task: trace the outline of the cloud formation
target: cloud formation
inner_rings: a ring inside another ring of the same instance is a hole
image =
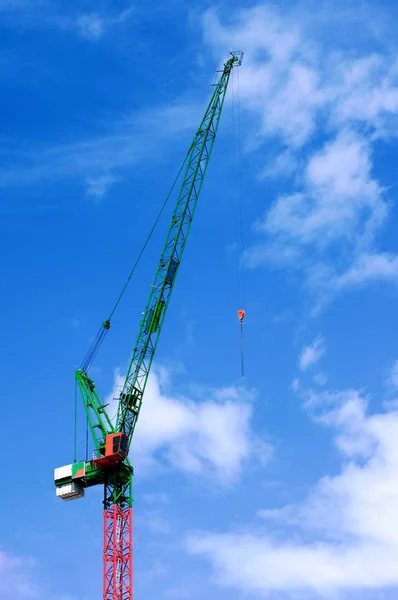
[[[7,25],[19,29],[43,29],[58,30],[65,33],[71,33],[91,42],[98,42],[110,30],[127,22],[135,12],[133,6],[128,6],[124,9],[117,12],[104,10],[92,12],[79,12],[76,16],[75,12],[63,9],[62,3],[54,3],[37,0],[0,0],[0,12]]]
[[[240,74],[240,93],[247,120],[246,129],[251,139],[246,152],[258,152],[267,144],[266,162],[260,173],[261,177],[285,177],[284,185],[292,191],[282,193],[269,204],[268,196],[264,214],[252,226],[258,238],[245,252],[245,262],[251,269],[266,262],[301,271],[308,289],[319,296],[319,306],[341,289],[375,280],[398,281],[397,256],[378,250],[374,238],[389,217],[388,194],[375,177],[373,153],[376,141],[386,143],[397,135],[398,105],[398,72],[395,55],[385,43],[385,54],[364,50],[363,44],[340,44],[337,36],[331,51],[320,20],[338,20],[339,11],[324,9],[322,16],[311,14],[302,7],[279,9],[269,4],[260,4],[253,8],[241,11],[238,18],[229,22],[212,9],[206,12],[203,23],[206,41],[216,54],[228,47],[246,49],[245,61]],[[368,25],[370,16],[346,7],[341,16],[341,26],[347,20],[368,39],[370,48],[375,35]]]
[[[94,14],[81,14],[77,19],[77,26],[79,31],[82,36],[90,40],[95,41],[99,40],[102,36],[104,31],[104,26],[103,21],[98,15]]]
[[[260,512],[260,517],[266,520],[266,527],[248,526],[247,531],[225,532],[191,532],[186,540],[189,553],[205,556],[212,564],[219,582],[249,592],[261,592],[272,598],[274,592],[289,593],[289,597],[323,598],[340,592],[339,598],[347,598],[350,591],[378,590],[398,585],[396,558],[398,550],[398,520],[396,516],[398,490],[395,484],[398,473],[398,453],[396,441],[398,434],[398,410],[369,414],[367,399],[357,390],[347,390],[317,394],[311,390],[306,393],[305,408],[316,422],[333,430],[335,443],[342,460],[341,472],[337,475],[322,477],[302,503]],[[272,522],[276,520],[286,528],[284,536],[273,534]]]
[[[152,371],[149,378],[141,411],[131,450],[135,465],[142,475],[160,468],[173,468],[179,471],[203,477],[208,477],[223,485],[235,483],[238,479],[245,463],[250,459],[257,459],[263,462],[268,460],[272,453],[271,447],[265,442],[257,438],[253,432],[251,425],[253,411],[251,402],[253,394],[249,390],[230,387],[206,391],[199,402],[182,396],[173,396],[163,391],[165,376],[168,381],[170,373]],[[123,377],[117,374],[115,388],[120,389],[124,381]]]
[[[321,359],[325,351],[325,346],[323,337],[320,335],[315,338],[315,340],[309,345],[304,347],[300,355],[299,360],[299,367],[301,371],[305,371],[314,364]]]
[[[114,15],[93,13],[83,13],[78,16],[76,20],[76,25],[78,33],[83,37],[95,42],[101,39],[108,30],[113,28],[117,25],[121,25],[130,19],[134,12],[133,6],[131,6]]]
[[[103,198],[113,184],[119,180],[119,173],[128,168],[130,169],[142,164],[158,150],[169,145],[170,137],[177,138],[191,128],[193,117],[197,112],[197,107],[192,105],[175,105],[139,111],[113,125],[111,132],[74,142],[51,146],[34,143],[25,145],[23,149],[11,142],[9,148],[3,150],[12,156],[12,163],[5,162],[0,170],[0,187],[4,188],[30,185],[69,178],[78,178],[84,182],[87,195],[97,200]]]

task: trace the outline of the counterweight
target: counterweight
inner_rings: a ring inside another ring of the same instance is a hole
[[[144,393],[159,338],[187,240],[218,128],[232,68],[241,65],[243,52],[231,52],[231,57],[224,65],[203,118],[188,151],[185,169],[166,239],[137,338],[123,387],[119,396],[116,420],[114,426],[98,395],[94,383],[84,368],[76,371],[76,379],[80,389],[95,447],[93,459],[55,469],[55,484],[57,488],[57,496],[68,500],[84,496],[84,489],[99,484],[104,485],[104,544],[103,563],[104,571],[103,600],[133,600],[132,569],[132,483],[133,469],[127,457],[141,407]],[[97,340],[102,340],[111,323],[106,320]]]

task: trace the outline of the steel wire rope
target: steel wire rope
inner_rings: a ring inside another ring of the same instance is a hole
[[[243,306],[245,301],[244,286],[243,252],[244,245],[243,232],[243,194],[242,171],[241,137],[241,126],[240,103],[240,80],[239,69],[237,75],[238,98],[237,99],[237,135],[238,167],[239,195],[239,242],[240,246],[239,250],[240,260],[239,266],[240,270],[241,294],[240,300]]]
[[[83,360],[80,369],[85,372],[87,372],[95,358],[105,338],[107,332],[110,328],[111,320],[126,290],[139,263],[159,221],[174,189],[184,167],[192,146],[191,146],[188,151],[162,206],[148,235],[122,289],[115,303],[107,320],[103,322],[99,330]]]
[[[244,302],[243,265],[243,197],[242,180],[241,157],[241,150],[240,103],[240,91],[239,70],[237,76],[237,100],[235,103],[235,78],[233,74],[232,89],[233,137],[234,169],[237,175],[238,183],[237,187],[238,191],[236,198],[236,261],[237,283],[237,294],[238,308],[243,310]],[[241,374],[244,378],[244,356],[243,333],[243,323],[241,320],[240,327],[240,343],[241,365]]]
[[[74,402],[74,463],[78,462],[77,461],[77,382],[75,378]]]

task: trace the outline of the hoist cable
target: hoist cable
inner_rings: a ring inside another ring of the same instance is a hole
[[[232,78],[232,111],[233,155],[233,161],[234,173],[237,174],[237,147],[236,134],[235,95],[235,77],[233,71]],[[239,245],[238,241],[239,237],[238,232],[239,234],[238,203],[238,197],[236,197],[235,225],[236,231],[235,230],[236,241],[236,276],[237,296],[237,300],[239,306],[240,304],[240,289],[239,266]],[[238,184],[235,188],[238,189]]]
[[[88,416],[87,414],[86,423],[86,446],[85,450],[86,456],[86,462],[88,462],[89,443],[89,423]]]
[[[240,103],[240,85],[239,70],[237,76],[237,85],[238,89],[237,98],[237,143],[238,175],[239,211],[239,256],[240,288],[241,296],[240,301],[243,306],[245,300],[244,295],[243,265],[243,196],[242,173],[241,141],[241,126]]]
[[[244,376],[244,348],[243,329],[243,325],[241,322],[240,326],[241,332],[241,373],[242,379]]]
[[[147,237],[125,283],[107,320],[103,322],[99,330],[82,362],[80,369],[86,373],[94,360],[110,328],[111,320],[122,298],[133,275],[138,265],[149,242],[168,202],[187,160],[190,150],[189,149],[169,191],[163,204]]]
[[[74,463],[76,463],[77,459],[77,382],[75,378],[75,383],[74,404],[74,455]]]
[[[234,163],[234,169],[238,177],[236,204],[236,257],[237,289],[238,313],[240,320],[240,344],[241,366],[241,376],[244,377],[244,357],[243,334],[243,319],[245,313],[243,307],[244,300],[243,287],[243,202],[242,183],[241,160],[240,135],[240,91],[239,74],[238,72],[237,89],[237,108],[235,100],[235,81],[233,78],[232,93],[233,133]]]
[[[232,92],[233,116],[233,142],[234,168],[237,179],[236,214],[236,259],[237,281],[237,299],[240,309],[243,305],[244,300],[243,285],[243,201],[242,180],[241,157],[241,148],[240,139],[241,135],[240,128],[240,94],[239,73],[237,74],[237,98],[235,101],[235,80],[233,80]]]

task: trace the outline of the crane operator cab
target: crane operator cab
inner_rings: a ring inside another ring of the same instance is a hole
[[[94,459],[94,463],[97,467],[102,468],[112,466],[119,462],[123,461],[128,456],[128,437],[119,432],[106,436],[105,447],[103,450],[103,455]]]

